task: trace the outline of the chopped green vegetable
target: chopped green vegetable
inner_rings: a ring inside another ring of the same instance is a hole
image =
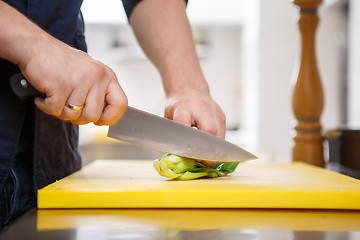
[[[163,158],[155,160],[154,165],[157,172],[162,176],[178,180],[190,180],[198,178],[207,177],[213,178],[217,177],[221,177],[233,172],[236,168],[239,162],[221,162],[216,164],[215,168],[211,168],[204,165],[198,162],[193,159],[170,154],[166,154]]]

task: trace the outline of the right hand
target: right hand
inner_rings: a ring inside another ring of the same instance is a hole
[[[50,115],[79,124],[85,124],[91,122],[100,125],[109,125],[115,123],[123,114],[127,106],[127,99],[117,80],[116,76],[112,70],[103,64],[93,59],[85,53],[72,48],[51,36],[10,5],[0,0],[0,13],[1,17],[0,26],[0,57],[9,61],[19,66],[23,74],[32,85],[38,90],[46,94],[46,99],[36,98],[35,103],[39,109]],[[80,113],[68,108],[67,104],[78,106],[85,106]],[[108,104],[104,109],[104,103]]]
[[[93,59],[87,54],[81,51],[75,49],[55,39],[50,36],[46,36],[46,41],[35,44],[32,54],[30,54],[19,62],[19,66],[23,74],[30,83],[37,89],[46,94],[46,98],[35,98],[35,104],[39,109],[48,114],[63,120],[68,120],[76,124],[85,124],[93,122],[97,125],[111,125],[121,118],[127,107],[127,100],[126,96],[117,80],[115,73],[108,67],[100,62]],[[75,111],[67,107],[67,103],[78,106],[85,106],[81,112]],[[104,103],[107,104],[104,109]]]

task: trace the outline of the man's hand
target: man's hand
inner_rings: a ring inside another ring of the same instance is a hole
[[[36,98],[35,103],[39,109],[50,115],[79,124],[84,124],[92,122],[98,125],[109,125],[115,123],[123,114],[127,106],[127,99],[117,80],[116,76],[112,70],[103,64],[93,59],[85,53],[72,48],[51,36],[36,25],[19,12],[9,5],[0,0],[0,14],[2,18],[0,22],[0,57],[8,60],[19,66],[23,74],[32,85],[38,90],[46,94],[46,99]],[[81,112],[68,108],[69,104],[76,106],[83,107]],[[104,103],[108,104],[104,109]]]
[[[76,50],[49,36],[47,41],[38,44],[37,49],[37,54],[33,54],[29,59],[25,59],[18,64],[24,75],[32,85],[40,91],[46,93],[46,98],[36,98],[35,103],[39,109],[50,115],[55,116],[63,120],[68,120],[76,124],[84,124],[92,122],[98,125],[110,125],[114,123],[122,116],[127,106],[127,99],[117,80],[115,73],[108,67],[92,58],[84,52]],[[82,111],[75,111],[66,106],[68,104],[79,106],[83,106]],[[104,109],[104,103],[108,104]]]
[[[214,101],[208,93],[203,93],[190,89],[185,92],[180,92],[173,96],[169,96],[165,110],[165,117],[188,126],[195,127],[199,129],[221,138],[224,139],[225,137],[226,119],[224,114],[220,107]]]

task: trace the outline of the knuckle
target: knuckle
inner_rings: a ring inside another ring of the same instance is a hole
[[[103,79],[110,75],[111,74],[115,75],[112,70],[105,65],[98,61],[96,61],[92,69],[93,72],[92,73],[95,77],[99,79]]]
[[[119,104],[118,104],[121,111],[122,111],[124,108],[125,110],[128,105],[128,101],[127,97],[123,97],[125,98],[120,98],[119,100]]]
[[[98,64],[94,70],[95,70],[95,75],[101,79],[105,77],[107,74],[106,68],[102,65],[100,65]]]
[[[115,73],[111,68],[107,68],[107,71],[106,72],[110,79],[113,80],[117,81],[117,78]]]
[[[128,101],[127,97],[121,97],[119,98],[118,98],[116,102],[113,104],[115,108],[114,108],[116,113],[114,114],[118,114],[125,111],[128,105]]]
[[[125,111],[128,105],[127,104],[127,100],[122,100],[118,102],[113,104],[110,106],[106,106],[106,111],[104,111],[104,115],[106,112],[106,115],[105,116],[110,119],[114,119],[118,120],[122,115]]]

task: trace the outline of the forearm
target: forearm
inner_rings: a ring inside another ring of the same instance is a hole
[[[52,37],[48,34],[11,6],[0,0],[0,13],[1,17],[0,26],[0,57],[9,61],[17,65],[23,65],[29,60],[30,56],[34,55],[38,51],[37,48],[43,43],[47,41]]]
[[[130,18],[130,23],[138,40],[144,51],[160,72],[162,78],[165,91],[168,96],[173,94],[175,91],[180,92],[185,88],[191,88],[197,91],[209,93],[208,86],[202,73],[196,53],[191,30],[185,11],[185,0],[142,0],[135,8]]]
[[[185,0],[142,0],[134,9],[130,17],[130,23],[138,40],[144,51],[160,72],[167,97],[167,103],[165,109],[165,117],[189,126],[195,126],[199,129],[223,138],[225,137],[225,116],[221,109],[211,97],[209,92],[209,88],[202,72],[195,48],[191,30],[185,11]]]

